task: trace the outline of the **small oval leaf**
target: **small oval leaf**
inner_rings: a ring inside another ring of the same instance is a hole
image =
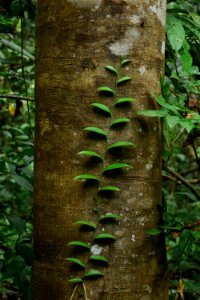
[[[77,277],[75,277],[71,279],[70,278],[69,282],[76,283],[81,283],[82,281],[82,279]]]
[[[93,223],[93,222],[82,220],[78,220],[80,221],[76,221],[75,224],[77,224],[89,227],[90,228],[93,230],[97,229],[96,228],[96,224]]]
[[[111,111],[108,106],[105,105],[100,103],[93,103],[90,105],[97,109],[109,115],[110,117],[112,115]]]
[[[90,249],[90,244],[85,242],[77,241],[72,241],[68,243],[67,246],[76,246],[85,248]]]
[[[101,86],[103,87],[100,87],[96,90],[100,93],[107,94],[109,95],[112,94],[114,96],[115,95],[115,91],[111,88],[106,86]]]
[[[112,127],[113,126],[120,125],[121,124],[130,122],[130,119],[126,118],[119,118],[117,119],[116,119],[112,122],[110,126]]]
[[[106,259],[104,256],[96,255],[92,255],[89,259],[89,261],[94,262],[92,263],[99,264],[97,263],[102,264],[103,263],[107,265],[108,263],[107,257]]]
[[[75,264],[76,264],[82,268],[86,268],[84,267],[86,266],[84,262],[79,259],[71,257],[69,258],[66,259],[66,260]]]
[[[87,180],[93,180],[99,182],[99,180],[95,175],[89,174],[81,174],[73,178],[76,180],[86,181]]]
[[[104,191],[120,191],[120,189],[118,187],[114,186],[105,186],[98,189],[99,192]]]
[[[103,221],[101,222],[105,221],[109,220],[109,219],[113,221],[117,219],[121,218],[120,215],[115,214],[111,213],[107,213],[103,215],[102,215],[99,220],[99,221]]]
[[[124,59],[121,61],[121,65],[120,63],[121,67],[122,67],[130,63],[132,61],[128,59]]]
[[[118,70],[114,67],[109,65],[105,67],[105,69],[112,73],[116,75],[118,74]]]
[[[88,150],[84,150],[86,151],[81,151],[77,154],[82,155],[87,155],[92,156],[98,158],[102,161],[103,161],[103,159],[97,152]]]
[[[130,165],[129,164],[121,163],[114,163],[116,164],[111,164],[104,168],[103,173],[114,170],[124,168],[130,168]]]
[[[125,84],[126,83],[131,80],[131,77],[127,76],[125,76],[123,77],[118,80],[117,80],[116,84],[119,85]]]
[[[97,127],[85,127],[84,130],[92,132],[98,134],[102,136],[107,137],[107,133],[103,130]]]
[[[110,240],[115,241],[116,239],[117,238],[113,235],[108,233],[101,233],[103,234],[99,234],[94,237],[94,241],[101,240]]]
[[[115,102],[115,106],[129,103],[130,102],[136,101],[136,99],[132,98],[127,98],[129,97],[125,98],[121,98],[119,99]]]
[[[89,270],[89,271],[84,273],[84,278],[91,278],[89,279],[95,278],[99,278],[104,276],[105,275],[101,272],[97,270],[93,269]]]
[[[109,146],[108,146],[107,150],[109,150],[120,147],[131,147],[135,146],[134,143],[130,142],[123,141],[119,141],[119,142],[114,143]]]

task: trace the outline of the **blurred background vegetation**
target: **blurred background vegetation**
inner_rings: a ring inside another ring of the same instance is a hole
[[[166,275],[170,277],[170,284],[169,288],[170,300],[177,300],[181,299],[190,300],[200,299],[200,136],[200,74],[198,66],[200,65],[200,0],[179,0],[177,1],[168,1],[166,40],[166,61],[165,78],[161,80],[162,96],[156,98],[161,107],[164,133],[163,168],[163,205],[159,208],[164,218],[164,224],[158,228],[151,229],[149,233],[153,235],[164,231],[166,237],[169,269]],[[34,134],[34,80],[35,22],[36,0],[0,0],[0,145],[0,288],[0,300],[21,299],[31,300],[32,231],[33,164],[34,150],[33,140]],[[151,112],[149,116],[153,116],[156,112]]]

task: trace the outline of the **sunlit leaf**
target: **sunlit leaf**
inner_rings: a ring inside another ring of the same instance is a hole
[[[105,67],[105,69],[112,73],[116,75],[118,74],[118,70],[114,67],[109,65]]]
[[[118,80],[117,80],[116,84],[119,85],[125,84],[126,83],[131,80],[131,77],[127,76],[125,76],[123,77]]]
[[[115,106],[129,103],[130,102],[136,101],[136,99],[127,97],[126,98],[122,98],[118,99],[115,103]]]
[[[85,263],[79,259],[72,257],[68,258],[66,260],[73,263],[78,265],[83,268],[85,268]]]
[[[89,174],[81,174],[73,178],[76,180],[84,180],[82,181],[89,180],[93,180],[99,182],[99,177],[98,179],[95,175]]]
[[[81,283],[82,281],[82,279],[77,277],[75,277],[71,279],[70,278],[69,282],[76,283]]]
[[[103,215],[102,215],[99,220],[100,221],[105,221],[110,219],[113,220],[119,219],[121,217],[119,215],[111,213],[107,213]]]
[[[96,255],[92,255],[89,259],[89,261],[90,261],[94,263],[101,263],[108,264],[108,262],[107,258],[103,257],[105,256]]]
[[[83,155],[87,155],[92,156],[98,158],[102,161],[103,161],[103,159],[97,152],[88,150],[84,150],[86,151],[81,151],[77,154]]]
[[[104,168],[103,173],[110,171],[112,171],[118,169],[126,168],[130,168],[130,165],[129,164],[121,163],[114,163],[116,164],[111,164]]]
[[[84,242],[78,241],[72,241],[68,243],[67,246],[77,246],[82,247],[88,249],[90,249],[90,244]]]
[[[111,127],[116,125],[120,125],[121,124],[130,122],[130,119],[126,118],[120,118],[116,119],[111,123]]]
[[[111,111],[108,106],[105,105],[100,103],[92,103],[91,106],[92,106],[105,113],[107,113],[110,117],[112,115]]]
[[[135,145],[131,142],[121,141],[114,143],[109,146],[108,146],[107,150],[109,150],[120,147],[131,147]]]
[[[105,275],[103,273],[97,270],[93,269],[89,270],[89,271],[84,273],[84,278],[92,278],[90,279],[94,278],[97,278],[102,277]]]
[[[114,186],[105,186],[98,189],[99,192],[104,191],[120,191],[120,189],[118,187]]]
[[[107,233],[101,233],[103,234],[98,234],[94,237],[94,241],[101,240],[112,240],[112,241],[116,240],[116,237],[114,235]]]
[[[108,94],[108,95],[111,94],[114,96],[115,95],[115,91],[111,88],[106,86],[101,86],[103,87],[99,87],[97,90],[99,93]]]
[[[97,229],[96,228],[96,224],[95,224],[92,222],[83,220],[79,220],[75,222],[77,224],[89,227],[90,228],[93,230]]]
[[[107,137],[107,133],[103,130],[97,127],[85,127],[84,130],[87,131],[95,133],[105,137]]]

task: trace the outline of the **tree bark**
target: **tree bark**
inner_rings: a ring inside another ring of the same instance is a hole
[[[105,274],[103,279],[85,281],[89,300],[130,300],[168,300],[167,280],[165,275],[167,266],[164,240],[163,236],[149,236],[147,231],[158,226],[161,222],[161,216],[157,208],[161,201],[161,169],[162,135],[161,121],[157,118],[146,118],[135,114],[138,110],[158,108],[150,94],[160,94],[160,78],[163,74],[164,64],[165,29],[165,0],[37,0],[36,65],[36,134],[34,224],[34,241],[33,300],[69,300],[75,287],[68,280],[77,274],[73,267],[65,258],[74,256],[73,247],[68,247],[67,243],[73,240],[83,240],[91,243],[92,233],[79,230],[78,226],[73,223],[78,220],[86,218],[92,221],[97,216],[93,213],[95,185],[86,186],[72,179],[81,173],[99,174],[100,167],[90,162],[87,158],[76,156],[79,151],[89,149],[103,153],[105,146],[104,142],[89,138],[82,129],[87,126],[97,126],[107,131],[107,124],[104,117],[94,112],[89,104],[93,102],[103,102],[109,106],[112,100],[100,97],[96,91],[99,86],[106,85],[113,87],[113,77],[103,68],[107,65],[118,65],[121,58],[127,58],[131,60],[124,73],[132,77],[132,81],[119,88],[119,96],[135,97],[137,101],[129,107],[113,111],[116,117],[128,116],[131,120],[124,130],[118,129],[112,131],[110,142],[125,140],[136,143],[136,147],[120,152],[121,160],[134,166],[112,179],[112,183],[120,187],[121,191],[108,200],[102,196],[100,207],[101,213],[112,212],[122,215],[119,224],[105,225],[118,239],[110,245],[102,247],[102,252],[109,260],[109,266],[102,269]],[[84,299],[78,286],[74,299]],[[87,252],[80,255],[82,260],[86,260]],[[117,157],[108,156],[110,162]]]

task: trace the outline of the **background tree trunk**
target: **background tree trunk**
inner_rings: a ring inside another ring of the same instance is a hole
[[[89,149],[103,151],[104,144],[90,139],[82,130],[86,126],[97,125],[106,130],[105,118],[94,113],[89,105],[92,102],[98,102],[97,87],[107,84],[113,86],[113,78],[104,69],[105,65],[111,64],[118,66],[121,57],[131,59],[131,63],[126,69],[126,73],[132,77],[132,81],[120,89],[120,96],[136,97],[137,101],[130,109],[122,111],[132,119],[124,131],[119,130],[112,134],[111,140],[127,140],[136,143],[136,148],[123,152],[122,159],[134,166],[112,181],[123,190],[109,201],[102,200],[101,212],[112,211],[121,215],[120,225],[110,226],[117,238],[116,242],[102,251],[108,257],[110,264],[105,270],[105,278],[86,282],[89,300],[129,300],[168,300],[168,288],[165,276],[166,268],[166,260],[164,240],[162,236],[151,237],[146,231],[156,227],[161,221],[157,206],[161,201],[161,169],[162,133],[160,121],[156,118],[146,118],[136,115],[137,110],[156,108],[155,101],[148,95],[160,93],[160,77],[163,73],[165,37],[165,0],[55,0],[37,0],[37,28],[36,45],[37,49],[36,94],[37,105],[36,110],[36,136],[34,224],[34,250],[35,256],[33,272],[33,300],[69,300],[73,290],[73,285],[67,281],[74,275],[74,271],[64,259],[73,255],[71,247],[67,247],[67,243],[73,240],[91,241],[90,234],[79,231],[74,222],[87,216],[91,220],[95,217],[93,211],[93,202],[94,186],[86,187],[72,179],[80,173],[90,171],[94,174],[98,174],[98,168],[88,164],[86,159],[77,157],[76,153],[82,150]],[[74,299],[83,299],[81,294]]]

